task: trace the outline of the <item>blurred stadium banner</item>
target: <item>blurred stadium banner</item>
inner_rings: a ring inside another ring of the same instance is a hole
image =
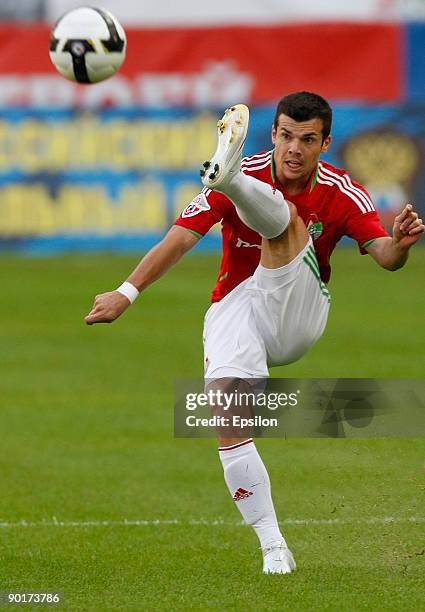
[[[270,130],[276,102],[285,93],[301,89],[316,91],[329,99],[335,110],[334,143],[325,159],[346,169],[371,191],[387,224],[406,201],[411,199],[424,214],[425,88],[423,42],[425,38],[425,24],[411,23],[308,23],[262,27],[248,26],[128,29],[128,55],[121,72],[112,79],[93,86],[76,85],[57,75],[48,58],[49,27],[41,25],[0,25],[0,248],[22,248],[28,250],[59,250],[65,248],[145,248],[158,238],[199,190],[198,166],[215,148],[215,123],[225,106],[242,100],[251,106],[253,119],[245,152],[250,153],[270,148]],[[215,245],[219,232],[204,242],[206,246]],[[31,52],[31,62],[22,51],[22,40]]]

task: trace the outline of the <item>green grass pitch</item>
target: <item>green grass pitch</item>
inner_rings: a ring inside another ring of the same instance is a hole
[[[111,326],[85,327],[83,320],[95,294],[116,287],[126,276],[138,258],[105,254],[38,259],[4,256],[0,258],[2,285],[0,340],[0,427],[0,591],[59,591],[64,595],[63,611],[122,611],[161,610],[416,611],[424,609],[425,515],[423,470],[425,439],[347,440],[262,440],[258,444],[271,475],[275,505],[299,568],[289,576],[262,576],[259,545],[252,530],[239,524],[239,515],[225,487],[214,440],[177,440],[173,438],[172,391],[175,378],[202,376],[201,325],[218,264],[216,256],[200,255],[187,257],[170,274],[148,290],[122,318]],[[417,247],[406,268],[393,274],[379,269],[371,260],[343,247],[335,254],[330,321],[324,336],[305,358],[287,368],[274,369],[273,376],[354,377],[421,377],[425,361],[423,276],[425,249]],[[146,524],[125,525],[124,521],[147,520]]]

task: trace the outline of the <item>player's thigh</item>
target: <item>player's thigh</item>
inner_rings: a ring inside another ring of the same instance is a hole
[[[250,295],[246,290],[248,279],[243,282],[218,303],[212,305],[205,317],[203,338],[204,342],[204,362],[206,379],[211,379],[227,377],[250,378],[261,378],[268,375],[266,351],[262,337],[257,328]]]
[[[278,269],[266,269],[260,266],[256,271],[250,283],[250,288],[257,327],[265,343],[269,365],[283,365],[297,360],[308,351],[321,336],[326,325],[329,310],[330,296],[326,287],[320,279],[317,262],[311,240],[296,258],[287,265]]]

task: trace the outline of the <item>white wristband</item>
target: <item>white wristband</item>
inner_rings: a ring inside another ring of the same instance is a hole
[[[118,292],[124,296],[129,300],[131,304],[135,301],[139,294],[140,293],[134,285],[129,282],[126,281],[120,285],[116,290]]]

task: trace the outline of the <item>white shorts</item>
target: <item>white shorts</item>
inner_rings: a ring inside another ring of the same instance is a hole
[[[318,266],[311,238],[308,244],[289,264],[277,269],[267,269],[260,264],[253,275],[241,283],[219,302],[212,304],[205,316],[203,337],[204,347],[205,379],[228,377],[249,378],[263,378],[268,376],[268,367],[287,364],[296,361],[310,349],[321,336],[326,325],[329,308],[330,296],[325,284],[320,279]]]

